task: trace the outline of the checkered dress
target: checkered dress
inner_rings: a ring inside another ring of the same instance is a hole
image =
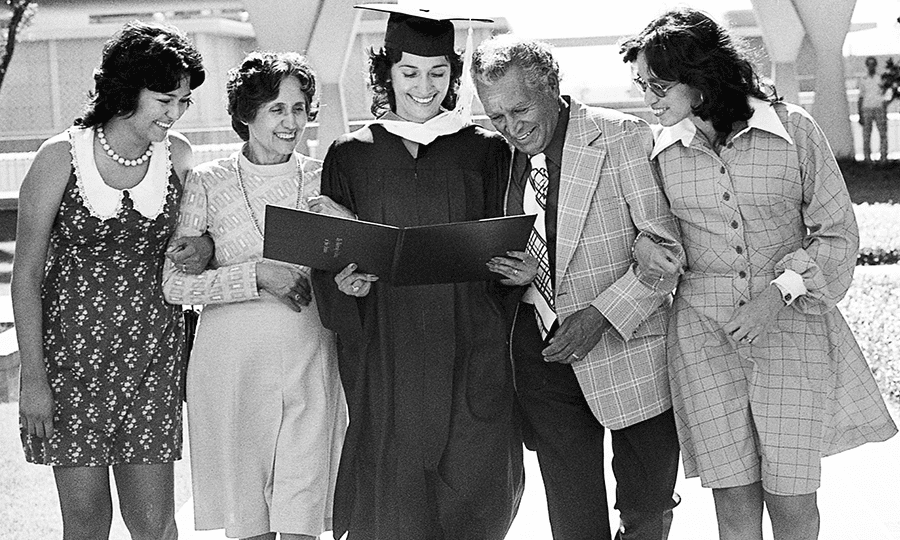
[[[776,114],[794,144],[774,132],[747,126],[735,130],[717,155],[698,134],[686,144],[662,130],[655,150],[663,175],[665,192],[680,223],[689,268],[679,285],[668,336],[670,378],[686,477],[700,476],[705,487],[719,488],[745,485],[761,480],[767,492],[783,495],[812,493],[820,484],[820,457],[892,436],[896,430],[855,339],[836,305],[850,287],[858,246],[858,231],[846,186],[822,131],[802,108],[779,103],[756,114]],[[808,292],[779,314],[769,333],[750,344],[736,344],[722,331],[736,307],[756,297],[785,269],[800,273]]]

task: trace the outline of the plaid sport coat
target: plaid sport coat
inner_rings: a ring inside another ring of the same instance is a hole
[[[639,230],[676,245],[681,252],[678,229],[662,190],[658,176],[648,158],[653,146],[651,128],[641,119],[612,110],[587,106],[567,97],[570,102],[570,117],[563,149],[558,202],[556,251],[555,304],[560,321],[577,311],[593,305],[607,318],[614,328],[607,332],[585,358],[573,364],[581,388],[594,414],[601,424],[610,429],[620,429],[660,414],[672,406],[666,363],[665,337],[671,296],[660,288],[645,285],[634,272],[631,246]]]

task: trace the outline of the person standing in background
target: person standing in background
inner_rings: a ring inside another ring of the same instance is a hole
[[[857,103],[858,107],[859,122],[862,126],[863,148],[863,160],[867,163],[871,162],[871,139],[873,124],[878,130],[880,146],[880,156],[879,161],[883,163],[887,161],[888,151],[887,118],[887,106],[889,98],[882,84],[881,76],[877,72],[877,61],[876,57],[868,56],[864,62],[868,73],[858,79],[859,98]]]

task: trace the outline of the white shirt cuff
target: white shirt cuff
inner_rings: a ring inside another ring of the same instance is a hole
[[[783,299],[786,305],[790,305],[797,297],[807,294],[808,291],[804,283],[802,276],[796,272],[791,270],[786,270],[779,276],[770,282],[776,286],[780,291]]]

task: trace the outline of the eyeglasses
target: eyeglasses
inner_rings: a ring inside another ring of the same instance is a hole
[[[679,82],[673,82],[667,85],[654,82],[645,82],[638,74],[633,78],[633,82],[644,94],[649,89],[656,97],[664,98],[670,90],[681,83]]]

